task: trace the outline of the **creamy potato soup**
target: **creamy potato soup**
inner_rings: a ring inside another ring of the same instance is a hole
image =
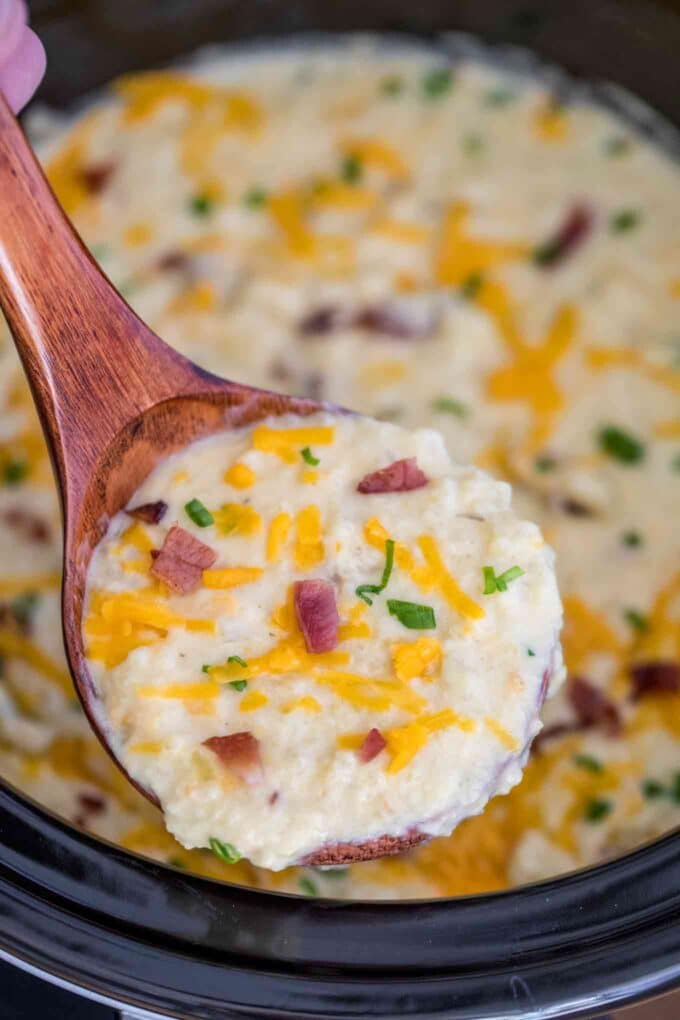
[[[453,466],[440,435],[352,415],[316,414],[305,418],[286,416],[196,442],[155,469],[124,512],[115,516],[90,565],[83,637],[88,661],[116,753],[135,780],[158,796],[169,829],[185,847],[211,846],[275,870],[311,858],[322,863],[392,849],[395,837],[410,842],[448,833],[465,817],[479,813],[493,794],[507,791],[519,781],[545,694],[564,680],[559,634],[562,616],[552,557],[535,525],[518,520],[510,509],[510,487],[478,470]]]
[[[125,77],[74,122],[34,115],[33,130],[55,191],[105,271],[159,335],[205,366],[227,377],[331,400],[400,425],[440,429],[455,463],[473,463],[512,484],[514,511],[538,524],[555,553],[566,618],[563,641],[569,680],[542,711],[543,725],[520,784],[447,836],[396,857],[326,872],[308,867],[275,873],[180,846],[165,830],[162,817],[111,765],[76,705],[62,654],[59,615],[59,519],[49,466],[27,389],[8,337],[0,355],[0,656],[0,769],[6,780],[82,828],[149,857],[212,877],[311,895],[377,897],[446,896],[500,889],[602,861],[676,826],[680,820],[680,529],[677,524],[680,495],[680,181],[677,166],[615,115],[486,66],[414,53],[386,56],[363,45],[245,59],[218,56],[192,70]],[[500,572],[517,561],[490,562]]]

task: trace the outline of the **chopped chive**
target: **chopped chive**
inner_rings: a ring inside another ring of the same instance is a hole
[[[630,548],[635,548],[640,547],[643,543],[642,535],[639,531],[633,530],[627,530],[622,535],[622,541],[624,545]]]
[[[623,209],[610,215],[609,224],[610,231],[614,233],[622,233],[630,231],[639,224],[641,217],[639,212],[633,209]]]
[[[515,93],[505,88],[499,87],[490,90],[483,96],[483,104],[488,107],[503,107],[514,101],[516,97]]]
[[[453,80],[452,70],[448,68],[437,68],[425,73],[422,79],[422,89],[426,98],[431,99],[435,99],[440,97],[450,90]]]
[[[212,668],[209,664],[206,664],[202,665],[202,672],[206,674],[209,674],[211,668]]]
[[[389,613],[394,616],[407,628],[417,630],[432,629],[436,628],[435,610],[430,606],[405,601],[389,599],[387,603]]]
[[[212,836],[209,840],[209,846],[213,853],[220,859],[229,864],[233,864],[237,862],[241,859],[241,855],[231,843],[224,842]]]
[[[184,508],[187,514],[194,523],[200,527],[207,527],[213,524],[214,520],[213,516],[200,500],[194,498],[186,504]]]
[[[527,648],[527,655],[530,657],[535,657],[536,653],[535,652],[532,648]]]
[[[535,470],[540,473],[547,473],[553,470],[557,467],[557,463],[556,459],[548,455],[540,455],[535,458],[534,465]]]
[[[385,563],[380,583],[376,585],[374,584],[364,584],[357,587],[354,593],[370,606],[374,603],[368,594],[380,594],[386,587],[388,583],[392,572],[394,559],[394,540],[390,539],[386,539],[385,544]]]
[[[202,195],[196,195],[191,198],[189,206],[192,213],[197,216],[202,217],[209,215],[214,210],[214,201],[208,196],[204,194]]]
[[[613,806],[611,802],[607,800],[598,798],[593,798],[586,803],[584,810],[584,819],[589,822],[594,823],[598,823],[611,813]]]
[[[646,631],[648,628],[648,618],[638,611],[632,608],[624,609],[624,617],[627,623],[635,630],[641,633]]]
[[[29,465],[27,461],[14,459],[7,462],[4,466],[2,474],[4,483],[9,486],[19,485],[27,476],[29,469]]]
[[[592,773],[597,774],[604,772],[604,766],[599,760],[592,756],[587,754],[575,754],[572,759],[576,765]]]
[[[641,784],[641,789],[643,796],[647,799],[657,799],[665,795],[667,791],[665,786],[657,780],[653,779],[645,779]]]
[[[244,679],[240,679],[238,680],[230,681],[229,684],[232,688],[239,692],[241,692],[246,689],[248,685],[248,681]]]
[[[614,136],[605,140],[603,146],[605,154],[610,157],[620,157],[629,151],[630,147],[630,142],[627,138],[619,136]]]
[[[299,888],[305,895],[314,897],[319,896],[319,891],[317,886],[311,879],[306,876],[302,876],[299,881]]]
[[[316,466],[320,463],[320,459],[314,456],[310,448],[311,447],[304,447],[300,452],[301,456],[305,463],[311,466]]]
[[[30,623],[33,615],[39,603],[40,599],[39,594],[33,591],[28,591],[18,596],[10,602],[10,608],[14,617],[19,625],[26,626]]]
[[[397,75],[391,75],[384,78],[380,84],[380,90],[383,95],[393,97],[400,95],[403,91],[404,87],[404,83],[403,78]]]
[[[243,201],[246,206],[251,209],[259,209],[265,205],[268,197],[265,189],[259,186],[255,186],[247,191],[243,197]]]
[[[498,592],[503,592],[507,591],[507,585],[521,576],[526,572],[516,564],[500,575],[496,575],[494,568],[490,566],[485,566],[482,568],[484,581],[483,594],[488,595]]]
[[[462,142],[463,151],[468,155],[475,155],[480,153],[484,147],[484,140],[480,134],[476,133],[469,133],[463,137]]]
[[[645,456],[645,445],[631,434],[616,426],[610,425],[602,428],[597,436],[600,449],[609,456],[626,464],[634,464],[640,462]]]
[[[470,411],[467,405],[455,398],[447,396],[442,396],[435,399],[432,403],[431,408],[436,413],[442,413],[451,414],[462,419],[468,417]]]
[[[473,272],[462,282],[460,289],[460,293],[462,297],[468,300],[473,300],[476,296],[483,285],[484,279],[481,273],[477,272]]]
[[[167,864],[178,869],[182,870],[186,870],[186,866],[180,857],[173,855],[167,859]]]
[[[669,792],[672,800],[676,803],[680,805],[680,772],[676,772],[674,775]]]
[[[341,177],[347,182],[353,184],[358,183],[362,176],[363,172],[363,167],[358,155],[349,153],[343,160],[341,167]]]
[[[227,662],[228,664],[235,663],[245,668],[248,666],[247,661],[240,657],[241,656],[233,655],[228,657]]]

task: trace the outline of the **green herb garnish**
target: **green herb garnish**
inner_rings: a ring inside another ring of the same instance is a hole
[[[207,527],[213,524],[214,520],[213,516],[200,500],[194,498],[186,504],[184,508],[187,514],[194,523],[200,527]]]
[[[530,657],[535,657],[536,654],[534,650],[530,648],[527,648],[527,655]]]
[[[628,530],[622,534],[622,541],[625,546],[632,548],[640,547],[643,543],[642,535],[637,530]]]
[[[609,222],[610,231],[616,233],[622,233],[630,231],[638,225],[641,217],[638,211],[631,209],[623,209],[611,215]]]
[[[267,193],[264,188],[256,186],[247,191],[243,197],[243,201],[246,206],[251,209],[258,209],[264,206],[267,200]]]
[[[18,623],[23,626],[28,626],[40,600],[39,594],[32,591],[24,593],[13,599],[10,605],[12,613]]]
[[[4,466],[2,472],[3,480],[5,484],[10,486],[19,485],[27,476],[29,469],[29,465],[27,461],[23,460],[10,460]]]
[[[246,668],[248,664],[244,659],[239,656],[235,655],[228,656],[227,663],[229,664],[234,663],[241,666],[241,667]]]
[[[232,688],[239,692],[245,690],[248,685],[248,681],[245,679],[240,679],[238,680],[230,681],[229,684]]]
[[[175,855],[168,858],[166,863],[171,866],[181,870],[186,870],[186,866],[183,862],[179,857]]]
[[[626,138],[618,136],[614,136],[605,140],[603,148],[606,155],[610,157],[620,157],[629,151],[630,147],[630,141]]]
[[[405,601],[389,599],[387,603],[389,613],[397,618],[406,628],[417,630],[434,629],[436,625],[435,613],[433,607]]]
[[[557,465],[556,459],[548,455],[540,455],[535,458],[534,465],[535,470],[540,473],[547,473],[555,469]]]
[[[484,139],[477,133],[471,133],[464,136],[462,140],[462,147],[464,152],[468,155],[472,155],[479,154],[484,147]]]
[[[462,283],[460,289],[460,293],[462,297],[468,300],[473,300],[476,296],[483,285],[484,279],[481,273],[477,272],[472,272]]]
[[[431,407],[434,412],[450,414],[460,418],[466,418],[469,414],[469,407],[455,398],[447,396],[441,396],[433,401]]]
[[[213,200],[208,196],[206,194],[193,196],[189,206],[192,213],[199,217],[207,216],[212,213],[214,206]]]
[[[449,91],[453,81],[452,71],[448,68],[436,68],[424,74],[422,81],[422,87],[424,95],[430,99],[435,99],[440,97]]]
[[[604,771],[604,767],[600,761],[591,755],[585,754],[575,754],[572,759],[576,765],[594,774],[600,774]]]
[[[505,592],[509,583],[510,583],[521,576],[526,572],[516,564],[500,575],[496,575],[493,567],[484,565],[483,570],[484,585],[483,594],[488,595],[498,592]]]
[[[369,597],[369,594],[380,594],[386,587],[389,581],[393,567],[394,557],[394,540],[388,538],[385,542],[385,563],[380,583],[378,584],[364,584],[357,587],[354,593],[370,606],[373,604],[373,599]]]
[[[584,819],[589,822],[594,823],[598,823],[610,814],[613,808],[612,803],[606,799],[594,798],[587,802],[584,809]]]
[[[648,629],[648,620],[642,613],[632,608],[628,608],[624,610],[624,617],[627,623],[635,630],[641,633]]]
[[[383,79],[380,85],[380,90],[383,95],[393,97],[400,95],[403,91],[404,87],[404,79],[397,75],[392,75]]]
[[[353,184],[358,183],[362,176],[363,172],[363,168],[360,158],[355,154],[348,154],[344,159],[341,166],[341,177],[347,182]]]
[[[602,427],[597,436],[600,448],[603,452],[624,464],[634,464],[640,462],[645,456],[645,445],[631,434],[614,425]]]
[[[645,799],[657,799],[663,796],[667,793],[666,787],[660,782],[654,779],[645,779],[641,784],[641,790]]]
[[[675,772],[672,783],[669,791],[670,795],[674,802],[680,804],[680,772]]]
[[[241,855],[233,845],[222,841],[211,836],[209,843],[210,848],[215,855],[226,863],[233,864],[237,862],[241,859]]]
[[[304,875],[299,881],[299,888],[305,895],[314,897],[319,896],[319,891],[317,886],[311,879]]]
[[[488,107],[500,107],[505,106],[514,101],[516,97],[515,93],[505,88],[499,87],[490,90],[484,95],[483,100],[484,105]]]
[[[310,448],[305,446],[300,452],[301,456],[305,463],[311,466],[316,466],[320,463],[320,459],[314,456]]]

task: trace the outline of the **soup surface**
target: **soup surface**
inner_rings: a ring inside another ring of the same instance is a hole
[[[276,874],[181,847],[166,833],[160,815],[134,792],[101,751],[74,698],[62,655],[58,602],[59,513],[39,427],[9,337],[0,348],[0,771],[8,781],[76,824],[135,851],[209,876],[314,895],[386,897],[454,895],[503,888],[606,859],[680,822],[680,337],[680,176],[668,158],[612,115],[583,102],[558,103],[543,86],[469,61],[451,66],[417,52],[386,55],[363,42],[345,49],[237,59],[219,55],[190,72],[157,72],[125,78],[73,123],[35,113],[32,125],[54,189],[106,272],[156,332],[197,361],[227,377],[335,401],[407,427],[433,425],[442,431],[454,461],[475,463],[513,485],[515,511],[538,524],[556,552],[565,616],[564,649],[570,679],[543,712],[545,726],[520,785],[447,837],[393,859],[327,872],[297,868]]]

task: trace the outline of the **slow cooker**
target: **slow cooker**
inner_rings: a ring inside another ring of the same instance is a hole
[[[0,782],[0,956],[33,973],[136,1016],[202,1018],[446,1017],[457,1020],[586,1016],[680,986],[680,832],[672,833],[621,858],[549,881],[491,895],[427,901],[368,902],[316,900],[216,883],[168,868],[81,833]],[[456,4],[430,0],[409,4],[396,0],[348,0],[336,4],[307,0],[250,0],[68,2],[36,0],[32,18],[48,49],[49,67],[41,98],[55,105],[69,104],[122,71],[162,64],[207,43],[263,38],[280,44],[296,33],[369,30],[412,33],[438,46],[442,32],[470,33],[506,53],[521,46],[587,80],[614,102],[621,85],[679,124],[678,57],[680,50],[680,4],[629,0],[544,0],[462,0]],[[633,111],[639,127],[653,129],[654,120],[642,105]]]

